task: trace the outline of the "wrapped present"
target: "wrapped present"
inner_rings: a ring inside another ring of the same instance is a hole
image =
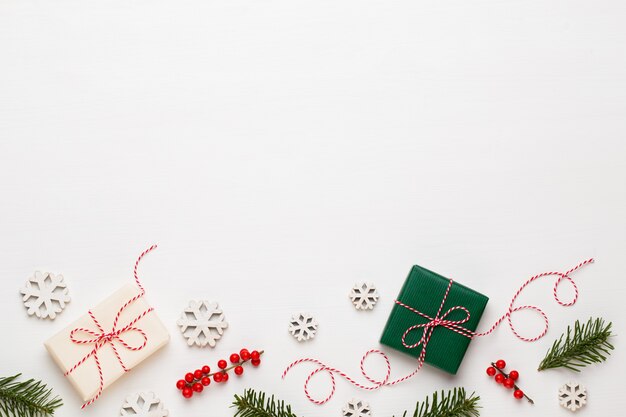
[[[169,333],[153,309],[149,306],[144,297],[144,291],[136,276],[137,284],[128,283],[83,316],[45,342],[45,347],[84,401],[83,407],[92,403],[101,395],[102,391],[169,342]]]
[[[431,271],[416,265],[411,270],[396,300],[380,340],[382,344],[416,357],[422,361],[452,374],[456,374],[481,318],[489,298],[460,284]]]

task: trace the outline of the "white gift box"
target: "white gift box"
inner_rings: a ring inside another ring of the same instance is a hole
[[[101,326],[101,331],[90,315],[86,314],[45,342],[47,350],[64,373],[75,368],[66,376],[85,402],[89,401],[95,397],[101,389],[105,389],[126,373],[124,368],[131,370],[166,344],[171,337],[155,311],[148,312],[127,330],[115,337],[107,337],[102,335],[124,329],[131,322],[150,308],[144,297],[140,297],[123,309],[115,329],[113,329],[115,318],[122,307],[132,298],[141,294],[141,290],[134,284],[129,283],[103,301],[90,311]],[[103,381],[101,387],[100,376],[95,355],[86,358],[97,345],[101,347],[95,352],[101,366]],[[83,344],[75,343],[70,337],[74,330],[74,339],[83,340]],[[75,330],[80,328],[87,329],[97,335]],[[141,332],[145,333],[145,346],[136,350],[131,349],[144,345],[144,336]],[[95,344],[89,340],[99,339]],[[83,358],[84,362],[76,366]],[[119,353],[119,359],[114,352]]]

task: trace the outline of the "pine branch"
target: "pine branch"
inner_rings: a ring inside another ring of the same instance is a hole
[[[538,367],[539,371],[552,368],[564,367],[579,373],[581,368],[593,363],[599,363],[605,361],[615,347],[608,341],[612,335],[611,331],[612,323],[605,324],[603,318],[589,318],[586,324],[581,324],[578,320],[575,322],[573,330],[568,326],[567,331],[556,340],[548,351]]]
[[[411,416],[414,417],[477,417],[480,415],[478,402],[480,398],[473,393],[468,397],[464,388],[459,387],[445,393],[443,390],[439,393],[435,391],[432,395],[432,400],[428,397],[423,401],[416,404],[415,410]],[[409,411],[405,411],[402,417],[407,417]]]
[[[36,381],[33,379],[21,382],[17,381],[21,374],[8,377],[0,377],[0,417],[40,417],[53,415],[56,408],[62,406],[62,400],[56,396],[52,397],[52,389],[48,389],[41,381]]]
[[[244,391],[243,396],[235,395],[233,403],[231,407],[237,408],[235,415],[235,417],[298,417],[292,413],[290,405],[286,405],[284,401],[280,401],[271,396],[268,400],[264,392],[257,392],[251,389],[249,389]]]

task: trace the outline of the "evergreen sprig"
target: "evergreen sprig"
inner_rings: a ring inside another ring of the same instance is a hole
[[[538,367],[539,371],[552,368],[564,367],[579,373],[581,368],[593,363],[599,363],[605,361],[614,348],[609,339],[612,335],[611,331],[612,323],[605,324],[603,318],[589,318],[586,324],[582,324],[577,320],[574,325],[573,330],[569,325],[565,334],[562,334],[559,339],[555,341]]]
[[[235,395],[234,400],[231,406],[237,409],[234,417],[297,417],[291,410],[291,406],[286,404],[272,396],[269,399],[264,392],[257,392],[251,389],[247,389],[242,396]]]
[[[467,396],[465,389],[460,386],[446,393],[443,390],[439,393],[435,391],[432,395],[432,400],[429,396],[423,401],[417,403],[414,411],[410,417],[477,417],[480,415],[478,402],[480,398],[473,393]],[[403,417],[408,417],[408,411],[404,411]]]
[[[52,395],[52,390],[40,381],[32,379],[20,382],[18,378],[22,375],[20,374],[8,377],[0,377],[0,417],[40,417],[53,415],[56,408],[62,406],[62,400],[58,397]]]

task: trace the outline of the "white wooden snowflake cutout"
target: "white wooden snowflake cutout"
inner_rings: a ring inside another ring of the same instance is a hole
[[[318,324],[316,320],[308,313],[300,313],[295,315],[291,318],[288,330],[299,342],[303,341],[307,341],[315,337],[317,332]]]
[[[228,326],[223,313],[216,302],[202,301],[196,301],[192,300],[182,314],[180,319],[176,323],[180,326],[182,334],[187,340],[188,346],[196,345],[204,348],[207,344],[212,347],[215,347],[216,343],[222,336],[224,331]]]
[[[62,275],[56,275],[49,273],[43,273],[36,271],[33,276],[29,278],[25,285],[20,291],[23,296],[23,301],[29,315],[35,315],[39,318],[44,319],[46,318],[55,319],[57,314],[63,311],[66,305],[70,300],[67,288]]]
[[[357,310],[369,310],[373,309],[377,302],[379,297],[377,290],[374,284],[370,283],[362,282],[355,285],[351,290],[349,296],[352,302]]]
[[[576,411],[586,405],[587,395],[586,388],[582,384],[574,382],[569,382],[561,387],[559,390],[559,401],[560,405],[572,411]]]
[[[121,416],[153,417],[165,417],[169,415],[168,409],[164,409],[163,402],[152,392],[141,392],[128,396],[125,401],[121,409]]]
[[[353,398],[343,407],[342,412],[344,417],[371,417],[372,413],[371,414],[371,409],[369,404],[361,400],[355,399]]]

